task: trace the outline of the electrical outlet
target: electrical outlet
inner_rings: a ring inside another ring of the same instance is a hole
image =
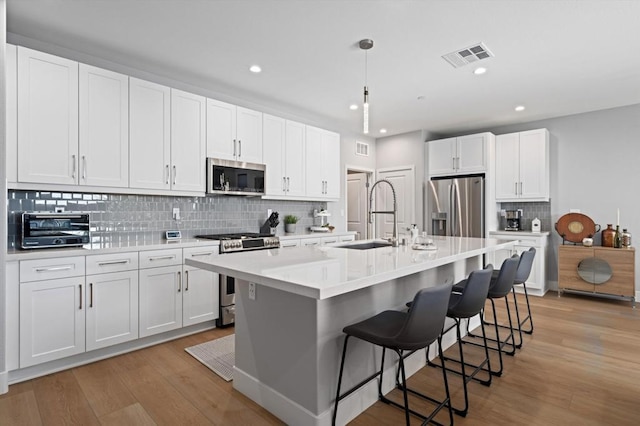
[[[249,282],[249,299],[252,300],[256,300],[256,284],[253,282]]]
[[[177,208],[173,208],[173,219],[175,220],[179,220],[180,218],[180,209],[176,207]]]

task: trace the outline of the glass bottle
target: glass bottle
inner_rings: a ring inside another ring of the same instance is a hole
[[[625,228],[622,233],[622,247],[627,248],[631,247],[631,233]]]
[[[622,242],[620,229],[619,225],[616,225],[615,233],[614,238],[614,248],[621,248],[622,246]]]
[[[601,240],[602,246],[607,247],[614,247],[614,241],[615,231],[612,226],[614,226],[611,224],[607,224],[607,228],[601,231]]]

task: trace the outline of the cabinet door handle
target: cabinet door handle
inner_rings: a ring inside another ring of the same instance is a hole
[[[455,157],[452,157],[452,169],[455,170],[456,168]]]
[[[282,180],[282,188],[283,192],[286,192],[286,177],[283,177]]]
[[[82,310],[82,301],[83,297],[82,292],[82,286],[80,283],[79,288],[79,309]]]
[[[71,270],[73,266],[74,265],[65,265],[63,266],[56,266],[52,267],[36,268],[35,271],[38,272],[47,272],[56,271]]]
[[[191,254],[192,257],[205,256],[209,256],[213,254],[213,252],[211,251],[207,252],[205,252],[195,253]]]
[[[93,306],[93,284],[91,283],[89,284],[90,288],[90,298],[89,307],[92,308]]]
[[[181,272],[179,271],[177,272],[178,278],[178,292],[181,292],[182,282]]]
[[[173,165],[173,185],[177,185],[176,184],[177,168],[175,167],[177,166]]]
[[[290,190],[290,179],[288,176],[286,179],[287,184],[286,185],[286,191],[289,192]]]
[[[76,155],[72,155],[72,178],[75,179],[76,175]]]
[[[239,159],[242,155],[241,140],[238,140],[238,157]]]
[[[185,271],[185,291],[188,291],[189,289],[189,277],[188,272],[190,271]]]
[[[168,256],[163,256],[151,257],[150,256],[149,261],[166,260],[170,260],[175,258],[175,255],[170,255]]]
[[[82,179],[85,180],[86,178],[87,164],[86,160],[86,156],[83,155],[82,158]]]
[[[233,156],[236,157],[237,155],[236,143],[237,143],[236,139],[233,139]]]
[[[523,193],[523,184],[524,183],[520,182],[520,195],[524,194]]]
[[[127,259],[123,260],[118,260],[110,261],[98,262],[98,266],[103,266],[121,264],[125,264],[129,263],[129,260]]]
[[[170,174],[169,167],[168,163],[165,167],[166,180],[166,184],[168,185],[170,180]]]
[[[518,182],[515,182],[515,195],[518,195]]]

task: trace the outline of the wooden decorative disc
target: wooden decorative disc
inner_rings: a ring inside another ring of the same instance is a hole
[[[561,216],[556,225],[556,230],[565,240],[577,243],[581,243],[584,238],[592,238],[596,232],[596,226],[592,219],[585,215],[580,213],[569,213]]]

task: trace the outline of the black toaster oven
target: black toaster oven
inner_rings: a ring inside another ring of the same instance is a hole
[[[81,246],[90,242],[90,222],[88,213],[49,213],[51,212],[29,213],[22,213],[20,233],[21,231],[21,248],[25,249],[40,248],[62,247]]]

